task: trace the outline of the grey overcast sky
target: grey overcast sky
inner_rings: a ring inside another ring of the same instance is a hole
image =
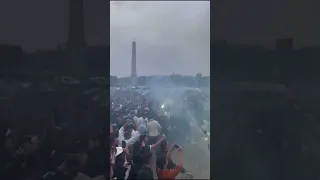
[[[137,50],[137,75],[168,75],[172,73],[195,76],[197,72],[206,75],[210,74],[210,1],[162,1],[148,1],[110,1],[110,54],[111,58],[110,63],[110,74],[122,77],[130,75],[131,69],[131,64],[132,42],[135,36]]]

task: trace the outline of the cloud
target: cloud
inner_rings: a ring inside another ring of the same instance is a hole
[[[189,1],[184,2],[180,1],[171,1],[161,2],[157,1],[151,2],[138,1],[136,2],[132,1],[128,2],[124,1],[113,2],[110,2],[110,11],[111,15],[110,24],[111,67],[111,74],[122,76],[126,76],[130,75],[131,59],[131,42],[135,37],[137,44],[137,69],[138,75],[167,74],[174,72],[177,74],[183,74],[194,75],[198,72],[209,76],[210,66],[210,5],[208,1],[193,2]]]

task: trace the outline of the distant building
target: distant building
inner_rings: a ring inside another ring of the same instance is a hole
[[[291,38],[286,38],[284,39],[278,39],[276,43],[276,50],[283,51],[291,51],[293,48],[293,39]]]

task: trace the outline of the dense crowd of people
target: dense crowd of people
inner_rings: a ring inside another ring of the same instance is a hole
[[[108,138],[108,134],[109,130],[106,121],[107,117],[105,111],[105,107],[100,107],[87,96],[73,96],[64,92],[58,94],[58,92],[46,92],[42,93],[34,93],[24,94],[20,96],[16,95],[16,99],[1,99],[1,133],[0,175],[0,179],[29,180],[37,180],[42,179],[51,180],[84,180],[93,178],[104,179],[109,176],[109,159],[107,153],[109,149]]]
[[[136,91],[127,89],[123,90],[111,91],[112,95],[111,102],[111,110],[110,142],[110,179],[153,179],[157,177],[159,179],[175,179],[179,173],[188,173],[183,167],[183,157],[182,159],[183,150],[181,146],[177,144],[168,145],[169,144],[166,138],[167,130],[170,125],[170,113],[169,113],[155,101],[148,100]],[[174,150],[178,151],[178,161],[175,165],[171,158],[171,154]]]
[[[110,118],[103,107],[86,94],[69,94],[65,92],[55,92],[51,91],[40,93],[35,92],[27,94],[16,95],[14,99],[1,98],[1,119],[0,123],[1,132],[0,179],[35,180],[41,179],[50,180],[59,180],[120,179],[174,179],[180,173],[192,176],[189,172],[184,169],[182,159],[183,149],[181,145],[168,142],[169,132],[178,124],[172,123],[170,110],[164,107],[154,99],[150,99],[134,90],[126,89],[110,90]],[[178,151],[178,162],[174,163],[170,156],[173,151]],[[188,125],[180,125],[182,129],[186,129]]]

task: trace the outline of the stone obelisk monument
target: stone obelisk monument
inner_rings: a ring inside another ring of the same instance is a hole
[[[132,43],[132,54],[131,69],[131,77],[135,77],[137,76],[136,67],[136,43],[134,40]]]
[[[135,39],[132,43],[132,53],[131,68],[131,83],[132,85],[136,84],[137,73],[136,70],[136,44]]]
[[[84,29],[84,19],[83,0],[69,0],[69,20],[68,39],[66,43],[67,52],[68,70],[69,71],[71,75],[78,77],[83,77],[86,75],[85,54],[87,44],[85,40]]]

